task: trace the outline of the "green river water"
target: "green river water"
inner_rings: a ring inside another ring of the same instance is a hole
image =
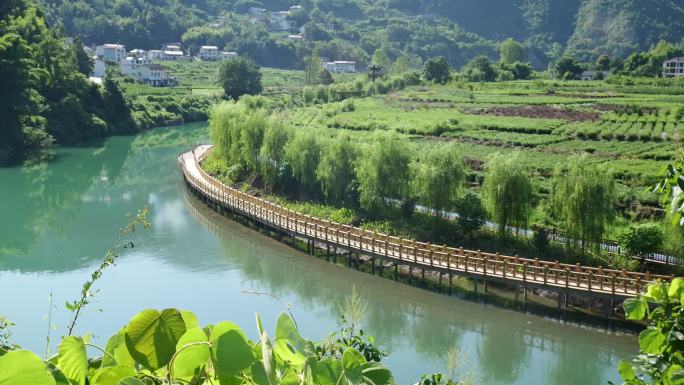
[[[187,194],[175,162],[176,154],[206,140],[206,124],[159,129],[134,137],[116,137],[94,146],[58,149],[56,159],[47,165],[0,169],[0,312],[16,323],[12,339],[21,346],[43,353],[48,329],[49,295],[53,293],[53,344],[65,331],[69,316],[63,303],[77,298],[81,286],[108,248],[117,242],[119,228],[127,222],[126,215],[147,204],[153,229],[135,233],[136,247],[126,251],[97,284],[95,303],[85,311],[76,332],[94,332],[94,342],[102,344],[140,309],[174,307],[195,311],[203,324],[226,320],[236,322],[255,338],[254,312],[260,313],[266,325],[272,325],[284,306],[273,298],[242,293],[246,291],[270,292],[290,304],[304,336],[318,341],[337,328],[337,305],[355,289],[368,302],[364,328],[390,354],[385,363],[393,370],[398,384],[410,384],[422,374],[445,370],[445,353],[455,345],[465,357],[462,371],[472,370],[480,384],[570,385],[601,384],[617,380],[616,362],[635,353],[635,337],[612,333],[425,291],[321,261],[285,246],[216,214]]]

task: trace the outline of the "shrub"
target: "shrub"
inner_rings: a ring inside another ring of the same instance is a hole
[[[660,225],[653,223],[644,223],[642,224],[632,225],[627,231],[620,236],[620,245],[629,255],[642,257],[650,253],[658,251],[662,247],[664,239],[664,233]]]

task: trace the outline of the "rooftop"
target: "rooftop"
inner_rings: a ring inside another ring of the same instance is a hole
[[[112,44],[108,43],[103,45],[104,48],[110,48],[123,49],[124,47],[124,45],[118,44]]]
[[[201,46],[200,49],[218,49],[218,47],[217,46],[213,46],[205,45],[206,46]]]

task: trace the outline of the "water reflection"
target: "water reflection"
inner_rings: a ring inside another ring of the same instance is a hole
[[[177,194],[178,173],[174,159],[179,150],[200,141],[206,135],[205,124],[197,124],[184,127],[154,130],[138,136],[116,137],[89,147],[67,148],[58,149],[55,161],[28,167],[0,168],[0,212],[4,214],[0,226],[0,270],[37,271],[68,271],[80,268],[100,259],[107,248],[117,241],[118,231],[128,220],[125,216],[146,205],[154,209],[155,219],[163,229],[182,227],[184,205]]]
[[[248,280],[278,296],[295,297],[307,308],[314,308],[327,314],[336,314],[336,304],[351,292],[353,285],[368,302],[365,330],[393,354],[409,347],[423,360],[442,363],[445,353],[456,345],[475,358],[474,365],[485,370],[477,370],[483,382],[488,384],[541,383],[567,384],[594,383],[603,378],[614,379],[614,368],[619,359],[631,354],[631,339],[607,335],[602,332],[584,330],[534,316],[475,303],[428,292],[331,264],[297,252],[249,230],[236,231],[230,221],[209,209],[201,202],[186,194],[186,202],[193,217],[217,236],[223,249],[223,257]],[[569,363],[587,361],[587,370],[573,375],[577,367]],[[603,346],[615,345],[615,338],[622,343],[619,352]],[[549,357],[555,357],[552,362],[544,363]]]

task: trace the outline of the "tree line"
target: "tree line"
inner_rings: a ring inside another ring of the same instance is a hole
[[[374,132],[368,142],[331,130],[289,126],[280,112],[269,112],[257,97],[246,96],[239,101],[220,104],[211,112],[210,133],[215,149],[207,165],[210,171],[219,171],[224,178],[235,183],[250,182],[267,190],[304,200],[318,201],[335,206],[351,208],[372,219],[396,214],[397,205],[401,207],[402,215],[411,216],[417,207],[427,209],[436,217],[447,217],[451,211],[459,213],[458,224],[468,233],[476,232],[489,218],[496,224],[497,232],[504,239],[528,228],[534,210],[539,207],[548,213],[553,222],[567,234],[566,244],[574,249],[597,250],[611,225],[617,216],[615,187],[610,170],[595,166],[587,156],[576,156],[555,170],[550,194],[543,196],[532,183],[532,171],[526,167],[519,153],[496,153],[484,163],[484,180],[480,185],[470,176],[458,143],[438,143],[419,149],[407,138],[391,132]],[[354,111],[353,99],[338,103],[340,110]],[[479,195],[471,191],[480,189]]]

